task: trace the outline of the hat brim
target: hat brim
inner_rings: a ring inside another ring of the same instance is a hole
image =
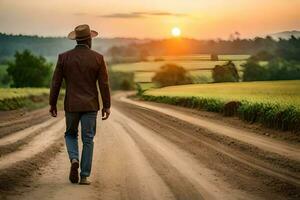
[[[75,31],[70,32],[68,35],[68,39],[73,40],[81,41],[84,40],[91,38],[93,38],[97,36],[98,34],[99,33],[93,30],[91,30],[90,33],[90,35],[79,39],[80,38],[76,38],[76,36]]]

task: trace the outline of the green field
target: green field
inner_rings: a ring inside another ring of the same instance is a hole
[[[39,108],[48,105],[48,103],[49,89],[43,88],[0,88],[0,110],[13,110],[23,108],[30,109],[28,110]]]
[[[165,60],[174,61],[178,60],[185,61],[183,60],[190,61],[198,61],[209,60],[211,59],[211,55],[209,54],[195,54],[193,55],[185,55],[167,56],[161,56],[157,57],[151,56],[148,57],[148,60],[153,61],[161,59]],[[238,61],[239,60],[245,60],[249,58],[251,56],[247,55],[218,55],[219,60],[223,61],[234,60]]]
[[[245,100],[251,102],[260,102],[267,103],[276,104],[284,106],[295,106],[300,109],[300,81],[298,80],[296,81],[275,81],[253,82],[227,83],[200,84],[195,84],[179,86],[174,86],[157,89],[148,90],[146,93],[148,95],[161,96],[167,95],[168,96],[194,96],[208,98],[213,98],[220,99],[226,101],[238,100],[239,101]]]
[[[243,120],[251,122],[258,122],[268,127],[287,131],[300,132],[300,80],[294,81],[278,81],[227,83],[195,84],[191,85],[174,86],[156,89],[150,89],[140,96],[144,100],[170,104],[187,107],[195,109],[204,110],[221,113],[226,116],[237,116]]]
[[[238,69],[241,69],[241,64],[245,63],[249,56],[245,55],[220,55],[219,58],[220,61],[211,61],[209,55],[190,55],[186,56],[167,56],[159,57],[163,61],[154,61],[156,58],[149,57],[149,61],[144,62],[117,64],[111,66],[112,70],[116,71],[131,72],[135,72],[135,82],[151,82],[151,79],[154,75],[157,70],[159,70],[162,65],[169,63],[174,63],[185,68],[191,76],[202,76],[207,78],[211,83],[211,69],[215,67],[215,65],[220,65],[225,64],[228,60],[232,60],[236,65]]]
[[[22,97],[33,96],[37,96],[45,94],[49,94],[49,89],[45,88],[0,88],[0,100],[16,98]]]

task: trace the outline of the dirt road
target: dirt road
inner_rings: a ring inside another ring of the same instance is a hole
[[[232,125],[223,121],[195,115],[189,110],[163,105],[134,101],[126,98],[121,94],[114,97],[111,119],[103,123],[99,117],[95,141],[95,149],[91,181],[94,183],[90,186],[73,185],[68,182],[69,163],[63,143],[63,112],[58,119],[51,119],[16,132],[9,133],[7,127],[5,136],[0,139],[0,199],[50,199],[54,200],[65,199],[94,199],[113,200],[126,199],[130,200],[143,199],[182,199],[186,200],[201,199],[300,199],[300,179],[299,144],[287,142],[253,133],[254,130]]]

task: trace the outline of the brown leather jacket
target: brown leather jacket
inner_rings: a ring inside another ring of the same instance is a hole
[[[53,75],[49,101],[50,105],[56,106],[60,88],[64,78],[66,85],[66,90],[64,102],[64,107],[65,111],[70,112],[99,111],[99,105],[97,85],[97,80],[98,83],[104,108],[110,108],[111,104],[107,68],[102,55],[90,49],[85,45],[77,45],[75,48],[59,55],[56,67]]]

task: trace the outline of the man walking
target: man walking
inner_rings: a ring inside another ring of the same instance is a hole
[[[92,38],[98,35],[97,31],[90,30],[89,25],[78,25],[68,36],[69,39],[78,41],[75,48],[59,55],[56,68],[53,75],[49,101],[50,105],[50,112],[53,117],[57,117],[57,108],[56,106],[59,93],[63,79],[65,80],[66,88],[64,103],[65,116],[66,120],[66,125],[65,140],[68,153],[71,164],[69,179],[72,183],[78,183],[79,179],[78,171],[79,165],[78,138],[78,131],[79,121],[81,124],[81,136],[83,144],[80,165],[80,184],[90,185],[90,183],[87,179],[90,175],[92,163],[93,151],[93,141],[96,131],[96,123],[97,113],[99,109],[97,82],[99,87],[103,104],[102,115],[102,120],[106,120],[110,114],[110,93],[108,79],[107,69],[102,55],[92,50],[91,51]]]

